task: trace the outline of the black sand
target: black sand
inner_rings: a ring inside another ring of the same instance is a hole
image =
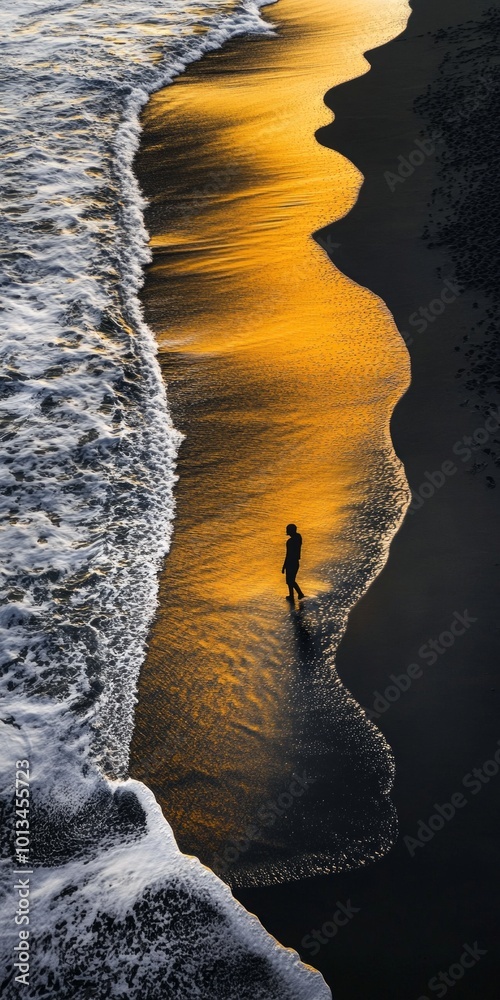
[[[343,875],[237,894],[281,942],[296,948],[325,975],[337,1000],[409,1000],[452,993],[455,999],[495,1000],[499,996],[497,929],[500,777],[489,763],[500,746],[498,663],[498,460],[500,436],[494,415],[499,412],[497,319],[499,232],[496,98],[499,90],[499,68],[493,52],[499,12],[485,3],[468,0],[417,0],[405,35],[370,55],[371,73],[331,92],[326,99],[338,120],[319,134],[320,141],[346,154],[367,178],[355,209],[344,221],[318,235],[339,268],[383,297],[408,339],[413,371],[413,385],[396,410],[392,425],[393,440],[417,500],[393,543],[387,567],[354,610],[337,660],[340,676],[362,705],[372,709],[376,692],[382,693],[414,663],[421,676],[399,682],[408,688],[398,699],[393,686],[377,721],[394,750],[398,769],[394,797],[400,820],[400,839],[391,853],[377,866]],[[331,921],[337,903],[349,900],[359,911],[332,939],[330,925],[317,954],[302,943],[305,935]],[[466,800],[423,845],[413,846],[413,858],[405,842],[457,792]],[[459,637],[444,635],[434,659],[428,645],[467,612],[473,620]],[[459,966],[465,944],[481,949],[470,970]],[[400,166],[408,175],[404,181],[392,179]]]

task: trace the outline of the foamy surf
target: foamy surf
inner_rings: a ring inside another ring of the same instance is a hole
[[[233,899],[228,888],[195,859],[181,855],[152,794],[137,782],[125,782],[119,790],[132,796],[147,819],[146,831],[139,837],[117,838],[92,858],[70,861],[58,867],[39,867],[31,878],[31,921],[30,986],[24,995],[86,998],[147,996],[149,1000],[217,997],[223,1000],[251,996],[253,1000],[320,1000],[331,996],[319,974],[301,964],[296,954],[281,948],[264,932],[258,922]],[[5,925],[4,948],[12,963],[18,929],[10,921]],[[7,972],[1,995],[8,997],[19,996],[19,986]]]
[[[158,568],[168,549],[174,513],[172,490],[179,435],[171,423],[153,337],[143,321],[137,295],[149,254],[142,216],[143,202],[131,169],[139,135],[138,114],[151,92],[173,79],[190,62],[239,32],[268,30],[253,2],[236,6],[208,0],[193,10],[188,3],[148,2],[135,10],[127,2],[42,4],[30,1],[17,3],[5,16],[2,209],[4,219],[2,352],[3,526],[0,544],[4,594],[1,614],[2,682],[8,701],[2,720],[1,791],[4,808],[2,994],[18,996],[13,948],[18,937],[13,869],[16,761],[30,763],[31,801],[29,837],[32,854],[17,862],[30,880],[32,945],[28,995],[160,997],[239,997],[251,988],[252,998],[318,998],[330,996],[322,978],[271,939],[217,878],[194,859],[181,855],[152,795],[139,783],[125,781],[137,679],[156,600]]]

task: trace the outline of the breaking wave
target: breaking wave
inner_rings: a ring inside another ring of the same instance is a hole
[[[29,759],[31,784],[30,881],[34,950],[28,996],[105,997],[215,997],[302,998],[330,996],[322,978],[267,936],[256,920],[234,901],[228,889],[195,859],[182,856],[152,794],[138,782],[125,781],[138,675],[156,602],[158,569],[168,549],[174,513],[172,491],[179,434],[171,424],[153,336],[144,323],[137,295],[149,255],[142,215],[144,204],[131,168],[140,132],[139,113],[151,92],[168,83],[190,62],[239,33],[268,30],[255,3],[232,4],[217,0],[147,0],[138,7],[127,0],[47,3],[21,0],[4,13],[2,138],[4,150],[1,196],[3,215],[1,433],[2,438],[3,524],[1,536],[2,600],[0,613],[2,686],[9,700],[0,724],[1,799],[4,816],[2,994],[18,996],[12,947],[18,938],[13,885],[14,776],[16,760]]]

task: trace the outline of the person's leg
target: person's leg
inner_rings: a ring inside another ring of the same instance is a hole
[[[299,599],[303,599],[304,595],[299,585],[294,581],[294,582],[293,586],[296,591],[299,598]]]
[[[286,599],[293,602],[294,600],[295,573],[287,571],[286,574],[286,582],[289,590],[289,594]]]

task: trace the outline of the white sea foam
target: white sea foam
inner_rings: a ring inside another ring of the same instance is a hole
[[[3,220],[1,435],[3,496],[0,550],[3,592],[0,615],[2,682],[8,701],[1,724],[0,788],[9,826],[15,760],[31,759],[35,855],[39,863],[31,877],[38,924],[30,996],[134,996],[148,988],[148,997],[241,997],[243,968],[254,997],[328,997],[323,981],[273,942],[210,872],[181,854],[151,794],[137,783],[125,781],[137,678],[156,601],[158,568],[168,549],[174,512],[172,492],[178,435],[170,421],[154,340],[143,320],[137,296],[149,254],[142,216],[144,205],[131,168],[139,136],[138,113],[152,91],[169,82],[188,63],[238,33],[268,30],[255,3],[234,4],[211,0],[193,6],[186,0],[98,0],[94,2],[21,0],[4,11],[2,140],[4,153],[1,195]],[[14,935],[9,836],[1,872],[7,883],[3,917]],[[16,995],[8,931],[3,952],[4,995]]]
[[[140,839],[116,840],[96,857],[49,868],[38,868],[31,878],[30,927],[31,940],[30,985],[22,994],[32,997],[57,995],[72,1000],[82,998],[146,997],[150,1000],[235,1000],[244,997],[261,1000],[326,1000],[330,995],[320,975],[303,966],[296,954],[278,946],[232,897],[229,889],[195,859],[182,856],[151,792],[139,783],[130,781],[119,786],[135,796],[147,815],[147,830]],[[19,928],[11,920],[4,924],[3,946],[7,956],[13,956]],[[9,983],[1,992],[7,999],[19,997],[20,985]]]
[[[172,519],[173,468],[179,436],[171,426],[153,338],[143,321],[137,295],[149,255],[142,216],[143,202],[131,168],[139,134],[138,114],[150,92],[171,80],[187,63],[242,30],[266,30],[253,3],[235,9],[215,1],[204,3],[205,17],[186,4],[150,2],[135,10],[129,2],[44,5],[30,1],[13,8],[5,61],[4,166],[2,197],[6,239],[3,254],[3,349],[5,367],[2,392],[4,511],[7,519],[2,535],[2,570],[9,597],[9,610],[4,612],[3,655],[12,689],[27,684],[42,695],[57,676],[58,695],[70,706],[84,695],[93,703],[88,715],[103,737],[93,741],[116,775],[125,773],[136,675],[155,601],[158,564],[168,548]],[[40,676],[44,665],[50,664],[50,678]]]

